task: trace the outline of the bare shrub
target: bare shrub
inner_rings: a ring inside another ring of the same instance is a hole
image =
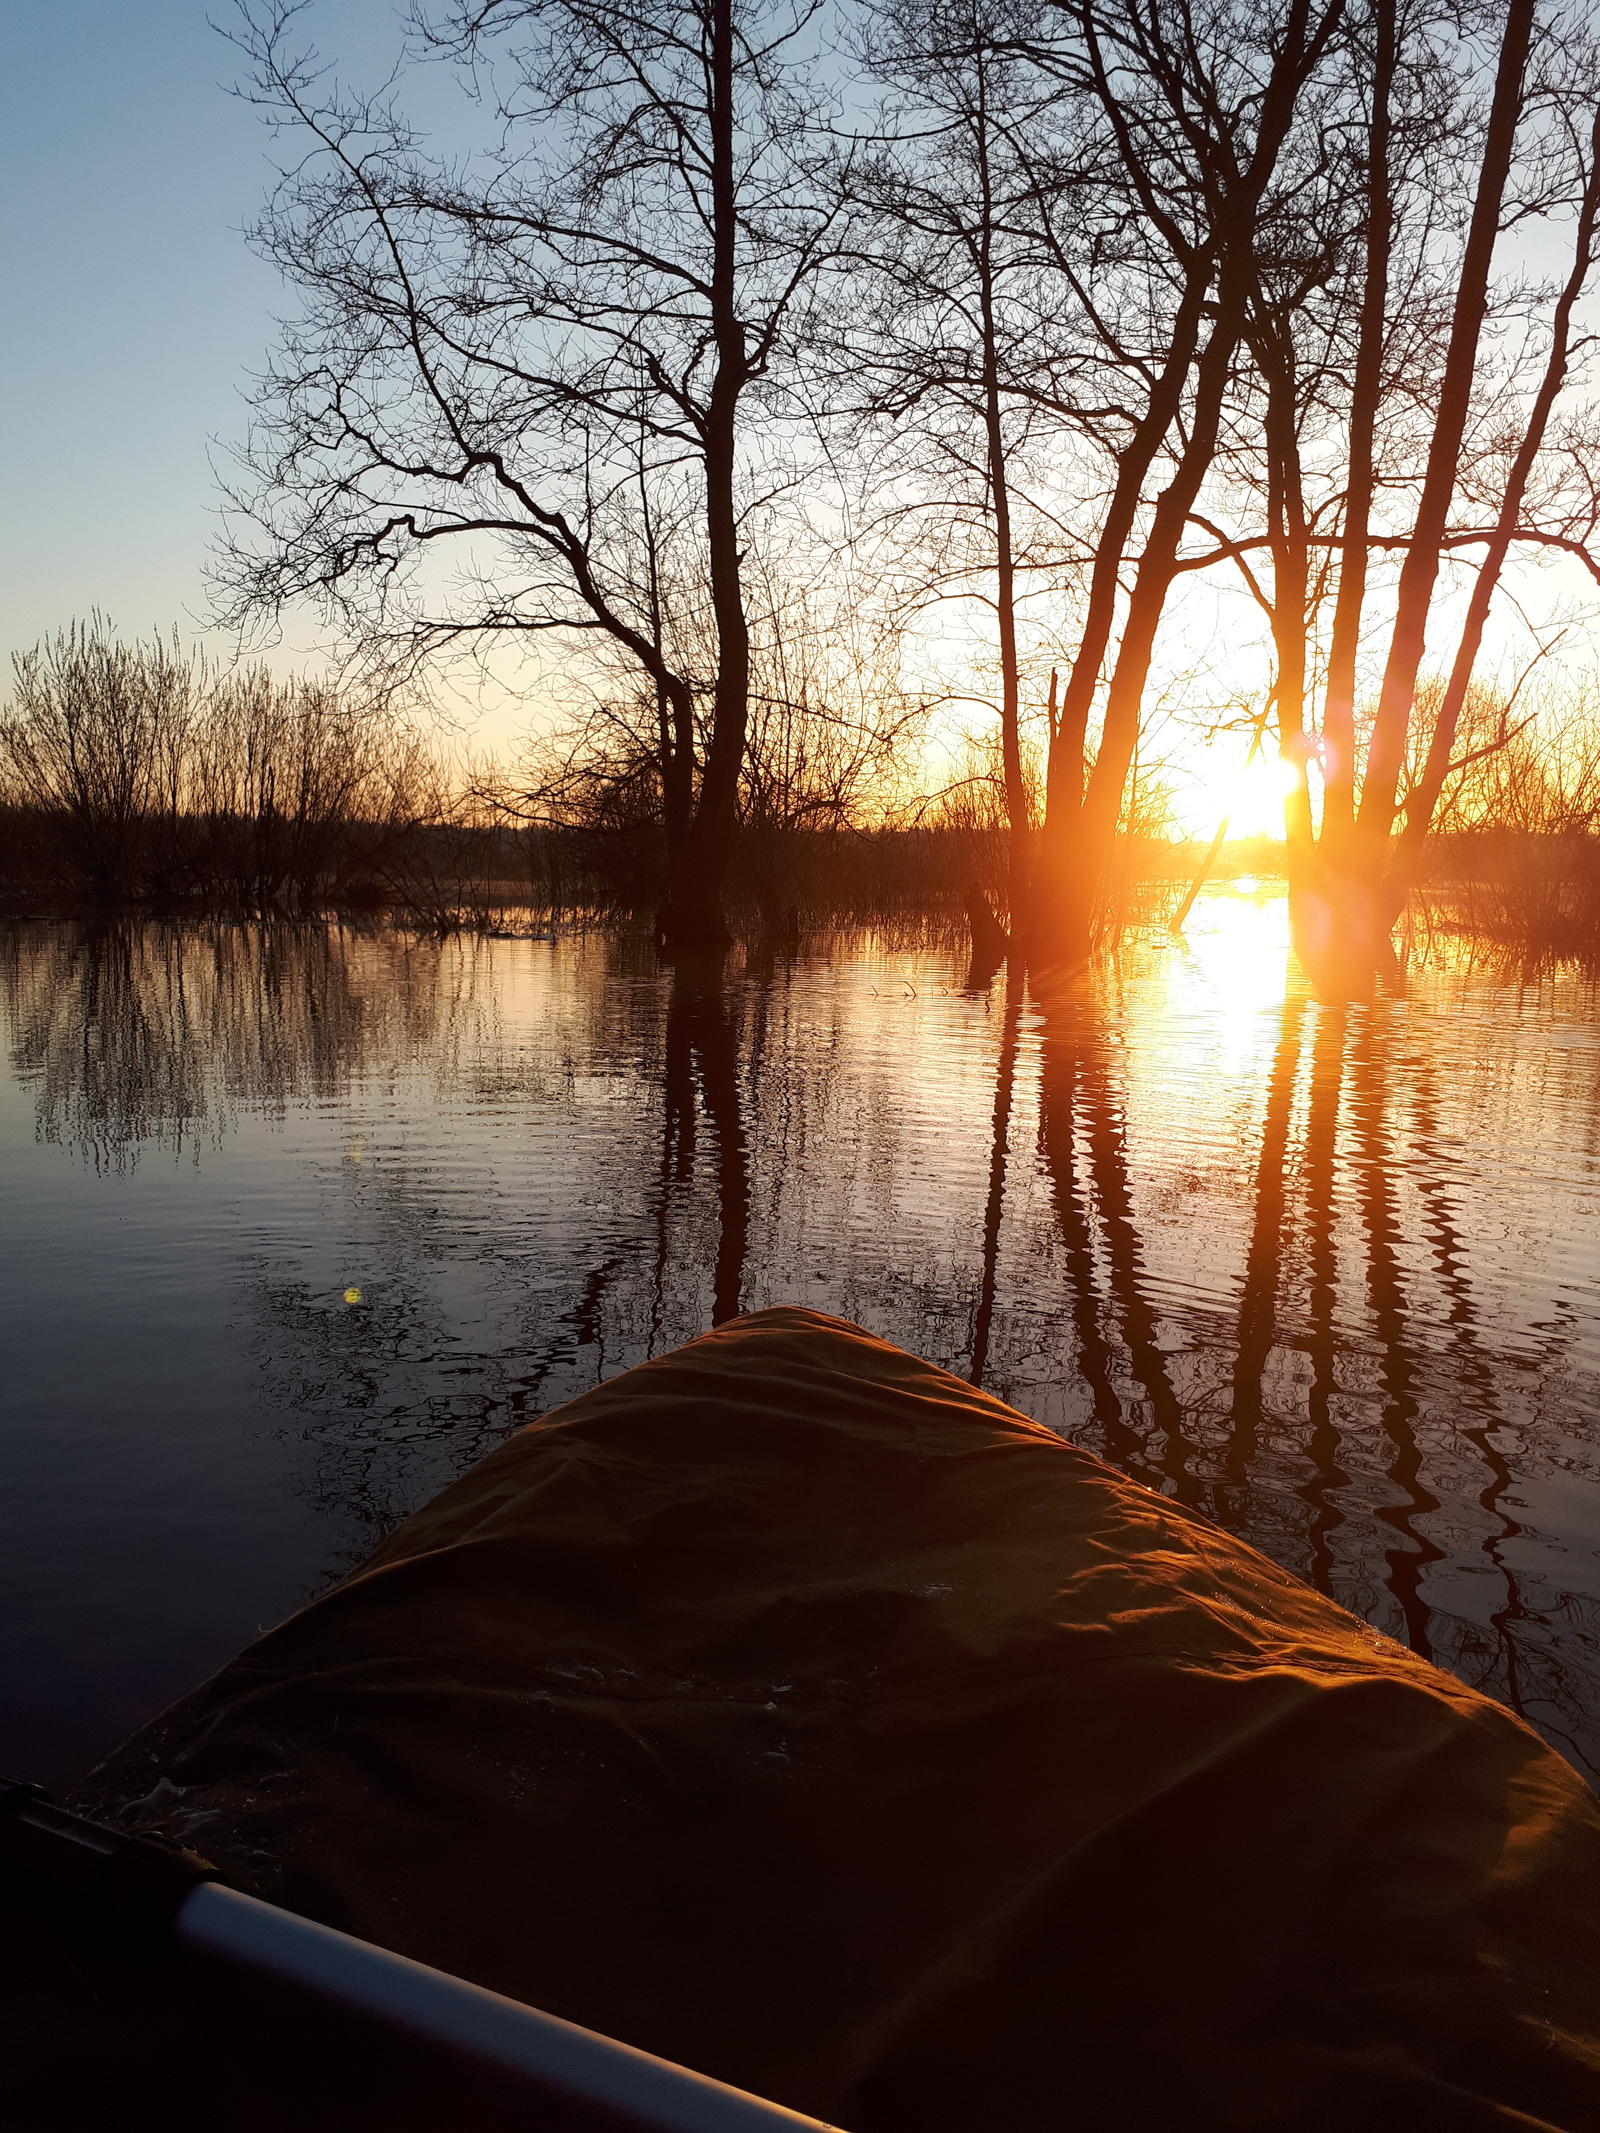
[[[1435,810],[1433,843],[1423,889],[1428,924],[1471,932],[1536,954],[1593,951],[1600,929],[1600,705],[1584,691],[1523,709],[1490,687],[1470,691],[1457,734],[1457,760],[1462,764]]]
[[[172,641],[124,644],[98,614],[17,657],[12,699],[0,724],[0,790],[22,829],[26,872],[48,886],[77,883],[102,904],[132,900],[191,901],[254,912],[306,910],[360,879],[390,884],[411,864],[406,851],[427,825],[450,820],[454,804],[443,768],[415,721],[381,694],[339,689],[324,681],[277,677],[258,664],[218,670]]]
[[[197,662],[158,638],[147,645],[122,645],[98,613],[87,623],[74,623],[14,659],[14,698],[0,726],[0,759],[17,805],[34,817],[42,836],[103,902],[127,896],[151,842],[159,842],[177,814],[200,674]]]

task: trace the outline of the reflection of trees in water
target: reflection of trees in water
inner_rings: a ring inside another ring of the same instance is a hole
[[[1578,1639],[1565,1666],[1541,1637],[1531,1650],[1526,1633],[1535,1618],[1508,1548],[1521,1530],[1502,1506],[1513,1474],[1495,1438],[1501,1424],[1493,1369],[1477,1338],[1478,1312],[1442,1163],[1436,1072],[1413,1049],[1397,1044],[1393,1011],[1386,1006],[1317,1008],[1307,1096],[1295,1105],[1306,1012],[1290,996],[1269,1080],[1254,1191],[1254,1226],[1242,1293],[1235,1358],[1233,1428],[1225,1464],[1231,1485],[1243,1490],[1257,1453],[1258,1432],[1286,1381],[1268,1368],[1276,1344],[1302,1349],[1310,1363],[1302,1457],[1306,1471],[1294,1492],[1310,1514],[1302,1548],[1286,1544],[1281,1521],[1254,1516],[1248,1495],[1222,1506],[1223,1519],[1346,1604],[1541,1725],[1580,1765],[1592,1768],[1600,1737],[1600,1684]],[[1444,1306],[1420,1327],[1409,1297],[1397,1196],[1402,1178],[1416,1191],[1424,1237]],[[1339,1331],[1340,1198],[1347,1193],[1353,1213],[1344,1250],[1359,1254],[1369,1332]],[[1475,1597],[1474,1558],[1491,1573],[1497,1598],[1478,1615],[1459,1611]],[[1305,1295],[1285,1294],[1296,1232],[1305,1239]],[[1474,1503],[1484,1515],[1477,1531],[1466,1527],[1461,1508]],[[1552,1593],[1538,1613],[1569,1603]]]
[[[78,1148],[97,1169],[126,1169],[147,1143],[174,1150],[224,1135],[240,1104],[275,1113],[296,1099],[337,1099],[364,1065],[434,1032],[437,1010],[434,972],[409,967],[429,952],[395,943],[379,983],[360,983],[346,935],[322,925],[133,922],[0,928],[0,1003],[5,1011],[14,1070],[33,1089],[40,1136]]]
[[[1175,1353],[1150,1298],[1114,1042],[1088,993],[1052,1003],[1039,1053],[1039,1139],[1063,1279],[1061,1341],[1088,1396],[1090,1413],[1072,1433],[1150,1486],[1197,1504],[1337,1599],[1512,1706],[1591,1772],[1600,1758],[1600,1606],[1548,1587],[1533,1598],[1515,1546],[1523,1531],[1505,1502],[1517,1485],[1499,1384],[1506,1367],[1487,1352],[1446,1164],[1437,1071],[1388,1006],[1317,1006],[1293,987],[1284,999],[1254,1136],[1247,1235],[1236,1320],[1227,1334],[1194,1311],[1181,1322],[1187,1353]],[[988,1199],[975,1240],[981,1272],[973,1376],[982,1376],[992,1343],[1006,1149],[1017,1098],[1015,1026],[1008,1013],[996,1059]],[[1440,1302],[1421,1300],[1400,1199],[1404,1190]],[[1549,1328],[1551,1383],[1571,1321]],[[1045,1255],[1034,1242],[1030,1276],[1037,1285]],[[1203,1366],[1208,1349],[1226,1364],[1221,1376]]]
[[[1009,1145],[1009,1131],[1014,1089],[1023,986],[1018,974],[1008,966],[1003,1026],[997,1070],[987,1188],[984,1209],[979,1297],[973,1323],[969,1376],[976,1387],[983,1383],[994,1313],[998,1272],[999,1243]],[[973,978],[969,974],[969,989],[973,989]]]
[[[1089,983],[1039,1011],[1010,976],[991,1019],[983,995],[931,1009],[847,943],[833,971],[780,958],[746,973],[659,972],[646,942],[601,936],[560,946],[419,943],[320,927],[177,924],[16,929],[0,936],[0,1005],[44,1135],[76,1146],[100,1168],[128,1168],[145,1140],[171,1149],[222,1135],[236,1115],[386,1091],[406,1129],[378,1160],[317,1173],[323,1239],[350,1234],[378,1273],[351,1309],[290,1244],[251,1262],[245,1289],[268,1426],[296,1444],[297,1486],[344,1530],[346,1561],[519,1422],[742,1307],[792,1298],[858,1318],[1061,1425],[1150,1485],[1203,1508],[1344,1603],[1523,1711],[1582,1765],[1600,1755],[1600,1608],[1563,1588],[1562,1557],[1521,1492],[1594,1455],[1574,1421],[1561,1441],[1546,1413],[1582,1413],[1581,1389],[1560,1389],[1590,1325],[1561,1294],[1518,1353],[1494,1343],[1504,1310],[1475,1289],[1467,1188],[1483,1191],[1461,1139],[1475,1104],[1395,1005],[1321,1007],[1290,987],[1262,1067],[1208,1172],[1140,1097],[1124,1038]],[[1593,1060],[1575,1047],[1552,1063],[1507,1066],[1508,1104],[1559,1103],[1579,1139],[1600,1117]],[[918,1029],[954,1032],[929,1084],[916,1071]],[[571,1136],[570,1157],[527,1153],[533,1130]]]
[[[1193,1504],[1201,1495],[1181,1402],[1173,1388],[1154,1310],[1145,1293],[1142,1248],[1134,1216],[1124,1117],[1107,1060],[1108,1040],[1093,1006],[1085,1000],[1065,999],[1053,1004],[1041,1050],[1040,1143],[1064,1244],[1078,1363],[1091,1392],[1096,1432],[1105,1455],[1147,1482]],[[1124,1406],[1114,1383],[1114,1338],[1141,1393]],[[1104,1259],[1106,1302],[1101,1306],[1096,1261]]]
[[[713,1277],[712,1324],[739,1314],[747,1246],[750,1196],[738,1057],[724,999],[720,967],[683,962],[674,973],[667,1019],[663,1080],[664,1114],[658,1287],[666,1256],[669,1184],[685,1185],[693,1179],[697,1092],[711,1125],[716,1147],[717,1241]]]
[[[1320,1009],[1316,1017],[1304,1142],[1305,1228],[1308,1251],[1307,1345],[1312,1371],[1308,1394],[1308,1454],[1311,1472],[1297,1491],[1310,1510],[1308,1576],[1321,1590],[1332,1592],[1334,1564],[1331,1537],[1343,1520],[1338,1498],[1351,1479],[1340,1463],[1340,1433],[1336,1414],[1338,1341],[1336,1331],[1338,1272],[1335,1214],[1338,1127],[1347,1021],[1343,1006]]]
[[[1408,1645],[1422,1656],[1432,1658],[1428,1605],[1422,1594],[1425,1568],[1443,1557],[1420,1521],[1439,1510],[1439,1498],[1423,1484],[1423,1458],[1417,1440],[1416,1364],[1409,1348],[1406,1298],[1397,1247],[1399,1233],[1394,1204],[1395,1157],[1387,1117],[1387,1059],[1377,1025],[1378,1010],[1362,1009],[1351,1059],[1356,1174],[1366,1247],[1368,1296],[1381,1356],[1381,1425],[1391,1448],[1384,1472],[1402,1500],[1380,1503],[1376,1516],[1396,1533],[1398,1542],[1385,1550],[1386,1586],[1398,1603]]]
[[[1232,1381],[1231,1426],[1222,1461],[1227,1483],[1221,1514],[1233,1525],[1249,1521],[1249,1479],[1264,1421],[1263,1376],[1275,1342],[1279,1275],[1285,1248],[1287,1151],[1299,1061],[1301,1025],[1307,1002],[1292,991],[1284,998],[1281,1029],[1270,1069],[1255,1176],[1252,1228],[1241,1290]]]
[[[1423,1161],[1418,1183],[1435,1270],[1449,1307],[1446,1316],[1462,1414],[1456,1426],[1461,1437],[1476,1447],[1485,1479],[1477,1499],[1486,1517],[1478,1547],[1504,1597],[1490,1615],[1487,1635],[1463,1621],[1446,1660],[1456,1672],[1520,1711],[1527,1710],[1526,1673],[1518,1641],[1529,1618],[1508,1552],[1522,1528],[1504,1507],[1513,1476],[1496,1437],[1503,1422],[1492,1367],[1478,1339],[1478,1310],[1466,1269],[1466,1245],[1456,1219],[1455,1204],[1442,1175],[1443,1151],[1437,1076],[1430,1060],[1417,1060],[1411,1140]],[[1567,1741],[1568,1753],[1575,1753],[1577,1743]]]
[[[415,1175],[368,1173],[361,1186],[379,1216],[382,1283],[352,1311],[296,1280],[263,1279],[260,1357],[269,1408],[290,1418],[280,1428],[307,1447],[304,1489],[320,1508],[354,1530],[335,1567],[355,1562],[376,1539],[510,1431],[611,1373],[738,1312],[751,1202],[738,1042],[718,973],[685,967],[666,986],[650,967],[642,985],[632,942],[601,943],[583,991],[587,1013],[565,1036],[564,1103],[580,1081],[658,1084],[661,1098],[659,1155],[652,1189],[644,1141],[614,1143],[584,1181],[598,1199],[635,1197],[610,1240],[585,1234],[587,1205],[567,1208],[568,1233],[519,1251],[504,1238],[481,1269],[482,1311],[495,1338],[465,1347],[440,1289],[440,1268],[459,1257],[460,1239]],[[509,1043],[456,1062],[478,1096],[513,1094],[519,1046]]]

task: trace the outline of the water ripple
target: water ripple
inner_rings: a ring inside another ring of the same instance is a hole
[[[8,1071],[0,1083],[0,1268],[8,1488],[0,1518],[0,1648],[13,1764],[65,1778],[335,1571],[511,1427],[735,1308],[795,1300],[846,1314],[958,1371],[1239,1532],[1361,1614],[1520,1709],[1587,1772],[1600,1765],[1600,1048],[1594,988],[1568,975],[1523,985],[1460,967],[1412,971],[1402,995],[1343,1009],[1318,1004],[1292,961],[1282,900],[1218,893],[1197,905],[1187,942],[1134,941],[1102,975],[1046,1008],[1004,977],[974,995],[955,947],[842,931],[801,957],[733,964],[719,991],[674,986],[639,938],[427,943],[334,927],[24,926],[0,937]]]

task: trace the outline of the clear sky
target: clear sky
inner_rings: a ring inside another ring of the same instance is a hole
[[[177,625],[196,636],[207,609],[202,572],[219,500],[207,452],[243,433],[247,376],[266,356],[281,292],[274,273],[252,257],[241,234],[270,180],[270,139],[256,112],[228,95],[236,54],[208,24],[206,0],[0,0],[0,497],[0,659],[97,605],[129,636]],[[335,0],[316,9],[317,42],[371,82],[382,78],[398,40],[398,10],[386,0]],[[227,20],[231,0],[210,0],[213,18]]]

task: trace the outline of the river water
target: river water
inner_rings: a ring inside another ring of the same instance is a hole
[[[1232,888],[1201,899],[1182,945],[1151,934],[1044,1011],[1004,975],[971,989],[959,941],[844,930],[789,956],[731,958],[720,992],[664,975],[645,940],[613,934],[434,942],[341,927],[23,924],[0,930],[0,1768],[60,1786],[354,1560],[389,1526],[522,1421],[738,1309],[791,1300],[842,1314],[940,1362],[1236,1531],[1359,1614],[1519,1710],[1592,1780],[1600,1769],[1600,1015],[1595,985],[1569,973],[1523,981],[1445,954],[1371,1006],[1319,1006],[1290,952],[1283,900]]]

